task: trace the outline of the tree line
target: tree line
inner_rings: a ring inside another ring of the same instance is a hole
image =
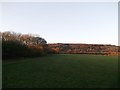
[[[38,35],[28,34],[14,33],[16,32],[5,31],[7,32],[0,32],[0,47],[2,47],[2,57],[3,61],[5,59],[27,57],[36,57],[43,56],[49,54],[57,54],[61,53],[66,54],[99,54],[104,55],[109,54],[114,55],[112,54],[117,55],[119,52],[120,54],[120,49],[117,48],[120,48],[120,47],[113,45],[101,45],[87,44],[83,45],[85,44],[64,44],[60,43],[54,44],[47,44],[47,41],[43,38]]]
[[[22,34],[8,31],[6,32],[0,32],[0,37],[2,41],[2,59],[18,58],[21,57],[33,57],[47,55],[45,54],[51,53],[51,49],[50,51],[47,44],[47,41],[43,38],[42,37],[30,34]]]

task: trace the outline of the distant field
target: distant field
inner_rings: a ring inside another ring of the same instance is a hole
[[[51,55],[44,57],[37,58],[33,58],[18,60],[7,61],[3,62],[3,88],[114,88],[118,87],[118,57],[116,56],[99,56],[91,55],[67,54],[61,54],[57,55]]]

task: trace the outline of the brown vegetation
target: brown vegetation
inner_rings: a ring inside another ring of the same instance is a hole
[[[59,53],[62,53],[67,54],[65,53],[70,54],[88,54],[103,55],[118,55],[118,51],[119,53],[118,48],[120,47],[113,45],[99,44],[66,44],[62,43],[64,44],[60,43],[55,43],[57,44],[48,44],[49,48],[56,49],[54,48],[58,48],[59,49]]]

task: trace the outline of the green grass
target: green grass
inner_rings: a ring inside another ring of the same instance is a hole
[[[3,62],[3,88],[114,88],[118,87],[118,57],[116,56],[109,56],[81,55],[75,54],[71,55],[67,54],[62,54],[58,55],[52,55],[44,57],[18,60],[8,61]]]

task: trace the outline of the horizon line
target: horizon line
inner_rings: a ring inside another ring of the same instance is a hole
[[[90,43],[46,43],[49,44],[84,44],[97,45],[109,45],[116,46],[120,46],[120,45],[110,44],[96,44],[92,43],[94,44]]]

